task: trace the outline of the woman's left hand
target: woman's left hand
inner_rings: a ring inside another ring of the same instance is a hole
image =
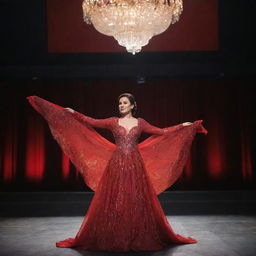
[[[76,112],[71,108],[65,108],[65,110],[71,113],[72,113]]]
[[[191,122],[187,122],[183,123],[183,126],[188,126],[192,124]]]

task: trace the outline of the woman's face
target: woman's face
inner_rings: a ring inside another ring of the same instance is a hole
[[[131,112],[134,106],[134,105],[131,104],[129,98],[128,98],[124,96],[125,97],[121,97],[119,100],[119,111],[121,115],[127,114]]]

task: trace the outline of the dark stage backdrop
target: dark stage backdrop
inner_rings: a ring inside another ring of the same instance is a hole
[[[60,105],[72,108],[94,118],[104,118],[117,115],[117,95],[127,91],[133,93],[137,99],[138,109],[138,117],[142,117],[154,125],[161,127],[165,127],[188,121],[203,119],[209,135],[198,134],[192,146],[191,154],[182,176],[170,189],[193,189],[197,190],[210,189],[253,189],[255,185],[255,153],[256,144],[255,137],[256,123],[254,98],[252,93],[253,83],[246,80],[204,80],[152,80],[142,84],[126,80],[109,80],[85,81],[81,80],[59,81],[25,81],[1,83],[0,90],[1,107],[0,146],[0,183],[2,191],[65,190],[83,191],[88,190],[80,175],[62,152],[51,134],[46,122],[26,101],[26,97],[30,95],[36,95]],[[113,142],[112,134],[108,131],[97,129],[101,134]],[[145,139],[148,135],[143,135],[141,140]]]

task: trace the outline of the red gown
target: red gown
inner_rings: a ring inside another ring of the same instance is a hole
[[[194,136],[197,132],[208,133],[202,125],[202,120],[195,121],[192,125],[185,127],[181,124],[163,129],[151,125],[142,118],[138,118],[138,124],[128,131],[118,124],[118,117],[112,117],[105,119],[94,119],[83,115],[77,112],[71,113],[61,107],[36,96],[31,96],[27,98],[32,105],[48,122],[51,132],[63,150],[70,158],[73,163],[83,176],[85,182],[95,193],[78,233],[75,238],[69,238],[56,243],[56,247],[77,247],[93,251],[113,251],[117,252],[134,251],[154,251],[159,250],[169,244],[195,243],[197,241],[190,237],[184,237],[174,232],[169,224],[158,200],[157,195],[173,184],[180,175],[185,165]],[[102,137],[92,127],[111,129],[115,139],[115,145]],[[142,132],[154,134],[141,143],[137,144],[139,136]]]

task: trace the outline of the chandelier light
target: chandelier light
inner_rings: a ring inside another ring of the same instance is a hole
[[[178,21],[183,9],[183,5],[182,0],[84,0],[82,6],[83,7],[84,21],[89,24],[92,23],[97,31],[108,36],[113,36],[118,42],[122,46],[126,47],[127,51],[134,54],[141,51],[142,47],[148,44],[148,41],[154,36],[163,32],[172,24]]]

